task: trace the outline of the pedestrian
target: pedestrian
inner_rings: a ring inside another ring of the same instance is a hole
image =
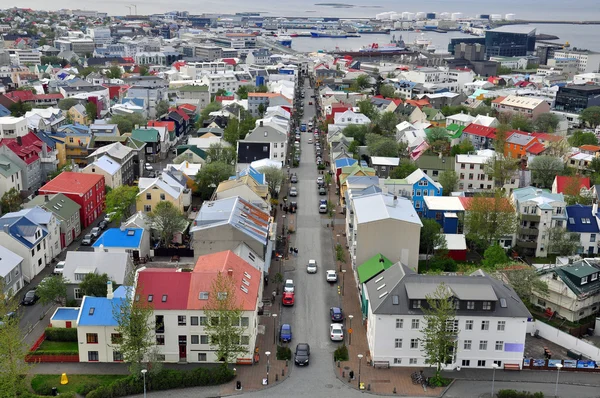
[[[290,246],[290,254],[293,253],[294,249],[294,248]]]
[[[272,293],[273,303],[276,299],[277,293],[278,292],[274,291]]]
[[[279,204],[280,210],[282,210],[283,204],[281,203]]]
[[[294,251],[296,257],[298,254],[298,248],[294,248]]]

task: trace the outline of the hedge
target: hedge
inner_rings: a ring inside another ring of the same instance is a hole
[[[334,351],[334,361],[348,361],[349,359],[349,355],[347,346],[345,344],[340,346]]]
[[[292,356],[292,353],[290,348],[289,347],[279,346],[278,344],[277,349],[276,358],[279,360],[291,360]]]
[[[519,391],[507,389],[508,390],[502,390],[498,391],[497,396],[499,398],[544,398],[544,393],[540,392],[533,393],[525,391]]]
[[[41,350],[37,350],[28,354],[28,355],[33,356],[37,356],[46,355],[50,356],[55,355],[79,355],[78,350],[59,350],[55,351],[51,350]]]
[[[78,342],[77,333],[77,328],[46,328],[45,333],[45,339],[49,341],[62,342]]]
[[[147,374],[146,383],[148,391],[155,391],[203,386],[219,385],[231,381],[234,377],[233,371],[224,365],[212,368],[199,368],[192,370],[178,370],[164,369],[156,374]],[[102,386],[88,393],[86,398],[114,398],[143,393],[143,380],[137,375],[118,380],[107,386]]]

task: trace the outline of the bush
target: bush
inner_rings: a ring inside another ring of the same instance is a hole
[[[340,346],[334,351],[334,361],[346,361],[349,359],[349,355],[347,346],[345,344]]]
[[[46,328],[45,331],[46,340],[50,341],[65,342],[78,342],[77,335],[77,328]]]
[[[279,360],[291,360],[292,356],[292,353],[290,348],[289,347],[279,346],[278,344],[277,349],[276,358]]]
[[[90,381],[81,386],[79,386],[76,390],[78,394],[86,396],[89,393],[94,390],[95,390],[101,386],[101,383],[97,381]]]
[[[59,350],[55,351],[51,350],[37,350],[34,352],[27,354],[34,357],[36,356],[47,355],[78,355],[78,351],[76,350]]]
[[[497,394],[497,398],[544,398],[544,393],[540,392],[533,393],[525,391],[519,391],[513,390],[507,389],[509,390],[499,390]]]

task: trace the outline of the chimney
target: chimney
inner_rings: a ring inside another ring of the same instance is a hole
[[[229,277],[233,277],[233,269],[229,268],[231,269],[228,269],[227,273]]]
[[[542,194],[542,189],[536,189],[536,195],[538,196]]]
[[[47,202],[49,201],[49,195],[44,195],[44,201]]]
[[[16,139],[17,144],[20,146],[22,145],[22,140],[21,136],[17,136]]]
[[[109,299],[109,300],[114,298],[113,288],[112,283],[113,282],[109,280],[108,282],[107,280],[107,299]]]
[[[394,207],[396,207],[398,202],[398,199],[396,195],[395,195],[393,199],[393,203]]]
[[[379,262],[382,263],[384,263],[384,259],[382,255],[380,254]]]

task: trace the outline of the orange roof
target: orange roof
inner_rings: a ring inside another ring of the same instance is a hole
[[[95,174],[63,171],[63,172],[40,188],[39,191],[44,193],[48,192],[68,194],[75,194],[84,195],[94,187],[94,185],[104,179],[104,175]]]
[[[495,201],[494,197],[460,197],[458,198],[467,212],[475,199],[480,200],[485,200],[490,206],[494,206]],[[502,196],[499,203],[498,208],[499,211],[514,212],[514,209],[508,199]]]
[[[425,106],[429,106],[431,105],[428,99],[421,99],[417,100],[407,99],[406,101],[405,99],[405,104],[412,105],[421,108]]]
[[[582,150],[586,151],[595,152],[600,151],[600,146],[594,145],[583,145],[579,147]]]
[[[500,96],[496,98],[491,102],[494,103],[498,103],[498,104],[502,102],[506,97],[504,96]]]
[[[265,93],[248,93],[248,96],[255,97],[263,97],[274,98],[272,97],[283,96],[279,93],[274,93],[269,92]]]
[[[536,137],[540,139],[540,140],[547,141],[557,142],[563,139],[563,137],[558,135],[541,132],[532,132],[531,135]]]
[[[540,143],[537,142],[532,145],[531,145],[527,148],[527,152],[531,153],[532,154],[537,155],[544,151],[546,148]]]
[[[148,121],[148,126],[157,127],[166,127],[169,132],[171,132],[175,131],[175,122],[173,121],[161,121],[151,120],[153,121]]]

